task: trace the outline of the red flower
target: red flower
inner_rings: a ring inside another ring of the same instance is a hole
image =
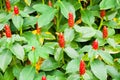
[[[103,35],[103,37],[104,39],[108,37],[108,30],[106,26],[104,26],[102,31]]]
[[[65,47],[65,42],[63,33],[59,33],[58,36],[58,42],[60,47],[63,48]]]
[[[42,76],[42,80],[47,80],[45,76]]]
[[[6,8],[8,12],[11,10],[11,5],[9,0],[5,0],[5,2]]]
[[[80,62],[80,64],[79,71],[80,75],[84,75],[86,71],[85,67],[85,63],[82,59]]]
[[[38,27],[38,23],[36,23],[36,26],[37,34],[40,34],[40,28]]]
[[[68,24],[71,29],[74,25],[74,20],[73,13],[69,12],[68,17]]]
[[[94,42],[93,40],[92,47],[95,51],[96,50],[98,49],[98,41],[96,39]]]
[[[100,17],[103,18],[104,18],[105,14],[106,16],[106,11],[105,10],[101,10],[100,13]]]
[[[19,8],[16,6],[14,6],[14,14],[17,15],[19,14]]]
[[[4,26],[6,35],[7,38],[11,38],[12,35],[11,32],[9,25],[6,25]]]
[[[49,6],[52,7],[52,3],[51,0],[49,0],[48,3]]]

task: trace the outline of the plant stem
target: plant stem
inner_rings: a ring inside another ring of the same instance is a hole
[[[42,3],[45,4],[45,2],[46,1],[42,0]]]
[[[80,7],[81,10],[83,10],[83,8],[80,0],[78,0],[78,2],[81,6]]]
[[[56,31],[58,31],[60,23],[59,14],[59,7],[57,7],[58,12],[56,16],[57,20],[56,29]]]
[[[20,35],[22,35],[22,26],[20,29]]]
[[[92,6],[93,2],[92,4],[92,0],[90,0],[90,6]]]
[[[100,22],[100,24],[98,28],[98,30],[100,30],[103,24],[103,17]]]
[[[61,2],[61,0],[58,0],[58,2]]]

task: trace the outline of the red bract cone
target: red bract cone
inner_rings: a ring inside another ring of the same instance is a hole
[[[58,36],[58,42],[60,47],[63,48],[65,47],[65,42],[63,33],[59,33]]]
[[[5,2],[6,8],[8,12],[11,10],[11,5],[9,0],[5,0]]]
[[[96,39],[94,42],[93,40],[92,47],[95,51],[96,50],[98,49],[98,41]]]
[[[49,6],[52,7],[52,3],[51,0],[49,0],[48,3]]]
[[[104,39],[108,37],[108,30],[106,26],[104,26],[102,31],[103,35],[103,37]]]
[[[103,18],[104,18],[105,14],[106,16],[106,11],[105,10],[101,10],[100,13],[100,17]]]
[[[4,26],[6,35],[7,38],[11,38],[12,36],[11,31],[9,25],[6,25]]]
[[[19,8],[16,6],[14,6],[14,14],[17,15],[19,14]]]
[[[42,76],[42,80],[47,80],[45,76]]]
[[[68,24],[70,28],[73,28],[74,24],[74,20],[73,13],[69,12],[68,17]]]
[[[86,70],[85,67],[85,63],[82,59],[80,62],[80,64],[79,71],[80,75],[84,75]]]

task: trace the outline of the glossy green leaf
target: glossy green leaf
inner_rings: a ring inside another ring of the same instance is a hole
[[[33,66],[28,66],[24,67],[20,73],[19,80],[33,80],[35,75],[35,70]]]
[[[35,77],[34,80],[41,80],[43,75],[45,75],[45,73],[43,72],[38,73]]]
[[[91,12],[92,11],[86,10],[81,10],[81,17],[83,22],[87,24],[91,27],[94,22],[95,19]]]
[[[63,59],[63,52],[62,48],[57,48],[55,52],[54,57],[56,61],[59,61]]]
[[[1,72],[0,73],[0,80],[4,80],[4,78]]]
[[[119,80],[120,78],[120,74],[115,67],[108,65],[106,66],[108,74],[113,78]]]
[[[59,1],[61,2],[58,2],[61,10],[62,15],[66,18],[68,19],[68,16],[69,12],[72,12],[75,20],[75,10],[73,6],[73,5],[68,2],[63,1]]]
[[[11,48],[12,53],[19,59],[23,61],[24,57],[25,57],[25,53],[23,48],[20,44],[16,43],[17,44],[14,44]]]
[[[4,24],[0,24],[0,31],[4,28]]]
[[[115,39],[109,38],[108,37],[107,41],[109,44],[110,45],[115,48],[116,44],[114,40]]]
[[[93,73],[98,79],[102,80],[106,80],[107,78],[107,71],[105,66],[103,62],[99,60],[95,60],[90,64],[91,68],[91,69]]]
[[[6,50],[2,51],[2,53],[0,54],[0,58],[1,64],[0,62],[0,67],[3,72],[5,72],[6,69],[12,60],[12,53],[10,51]]]
[[[17,15],[18,16],[14,15],[14,18],[13,16],[12,21],[16,28],[19,30],[22,28],[23,22],[23,18],[21,16]]]
[[[72,60],[67,64],[66,69],[66,73],[74,73],[79,71],[80,60],[79,59],[75,59],[73,60]]]
[[[5,72],[4,76],[4,80],[14,80],[14,77],[12,72],[12,68],[9,67]]]
[[[50,23],[53,19],[55,15],[56,11],[55,9],[51,9],[41,15],[38,19],[38,23],[39,27],[42,27]],[[45,17],[46,17],[46,18],[45,19]]]
[[[101,10],[110,9],[110,8],[114,8],[116,4],[115,5],[115,0],[103,0],[99,3],[101,4],[99,5]],[[109,3],[109,4],[108,5],[108,3]]]
[[[52,58],[48,58],[50,59],[47,59],[43,62],[41,66],[41,70],[46,71],[51,71],[59,67],[58,63]]]
[[[24,0],[27,5],[30,6],[31,2],[31,0]]]
[[[79,56],[78,52],[74,49],[70,47],[65,48],[64,50],[69,57],[71,58],[75,58],[79,57]]]
[[[54,40],[55,38],[55,37],[52,33],[48,32],[44,32],[40,34],[42,35],[44,39],[49,40]]]
[[[103,51],[99,51],[99,54],[101,57],[107,64],[112,65],[114,64],[113,59],[113,58],[110,54],[110,53]]]
[[[64,33],[65,41],[69,43],[70,42],[74,39],[74,34],[75,36],[74,30],[69,28],[70,29],[65,29]]]
[[[66,79],[69,80],[80,80],[80,75],[78,74],[72,74]]]

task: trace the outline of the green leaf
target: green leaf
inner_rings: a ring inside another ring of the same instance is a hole
[[[20,73],[19,80],[33,80],[35,75],[35,70],[33,66],[28,66],[24,67]]]
[[[99,7],[100,5],[100,10],[111,9],[109,8],[114,8],[116,4],[115,5],[115,0],[103,0],[101,1]],[[109,3],[109,4],[108,5],[108,3]]]
[[[0,54],[0,58],[1,64],[0,62],[0,67],[3,72],[5,72],[5,71],[7,67],[10,63],[12,59],[12,53],[10,51],[6,50],[2,51],[2,53]]]
[[[0,24],[0,31],[4,28],[4,24]]]
[[[14,44],[11,48],[12,53],[19,59],[23,61],[25,54],[24,50],[22,46],[20,44],[16,43],[17,44]]]
[[[92,14],[91,11],[87,10],[81,10],[81,17],[83,22],[87,24],[91,27],[94,22],[95,18]]]
[[[69,43],[74,39],[74,34],[75,36],[74,29],[72,29],[68,28],[70,29],[65,29],[64,33],[65,41]]]
[[[71,58],[75,58],[79,57],[79,55],[77,51],[70,47],[66,47],[68,48],[64,48],[66,49],[64,50],[69,57]]]
[[[21,16],[17,15],[18,16],[14,15],[14,18],[13,16],[12,21],[16,28],[19,30],[22,28],[23,22],[23,18]]]
[[[54,40],[55,38],[55,37],[52,33],[48,32],[42,32],[41,35],[42,35],[44,39],[49,40]]]
[[[1,72],[0,73],[0,80],[4,80],[4,78]]]
[[[35,4],[33,7],[35,10],[41,13],[47,13],[45,12],[50,11],[54,9],[46,5],[42,4]]]
[[[119,80],[120,79],[120,75],[116,68],[112,66],[108,65],[106,65],[107,71],[110,76],[115,79]]]
[[[55,9],[51,9],[41,15],[38,19],[38,24],[41,28],[42,27],[50,23],[53,19],[55,15],[56,11]],[[45,19],[45,17],[46,17],[46,18]]]
[[[28,58],[33,65],[35,65],[39,58],[39,55],[35,54],[37,53],[33,51],[30,51],[28,55]]]
[[[61,1],[59,2],[58,2],[61,10],[61,14],[62,13],[64,17],[68,19],[68,16],[69,12],[72,12],[75,20],[75,10],[73,6],[73,4],[72,6],[69,2]]]
[[[14,77],[12,72],[12,68],[9,67],[4,74],[4,80],[14,80]]]
[[[110,53],[103,51],[99,51],[99,54],[101,57],[107,64],[112,65],[114,64],[113,59],[113,58],[110,54]]]
[[[66,73],[74,73],[79,71],[79,67],[80,61],[79,59],[74,59],[72,60],[67,64],[66,69]]]
[[[12,71],[14,76],[18,79],[16,80],[19,80],[20,73],[22,69],[22,66],[21,65],[17,65],[13,67],[13,71]]]
[[[72,74],[66,79],[69,80],[80,80],[80,75],[78,74]]]
[[[63,52],[62,48],[57,48],[55,52],[54,57],[56,61],[61,61],[63,58]]]
[[[30,6],[31,2],[31,0],[24,0],[27,5]]]
[[[109,38],[108,37],[107,41],[111,47],[112,46],[114,49],[116,45],[116,44],[114,40],[115,39]]]
[[[105,66],[103,62],[99,60],[95,60],[89,65],[91,65],[91,69],[94,74],[98,79],[102,80],[106,80],[107,78],[107,71]]]
[[[51,71],[59,67],[58,63],[52,58],[48,58],[50,59],[47,59],[43,62],[41,66],[41,70],[47,71]]]
[[[43,75],[45,75],[45,73],[43,72],[38,73],[35,77],[34,80],[41,80]]]

